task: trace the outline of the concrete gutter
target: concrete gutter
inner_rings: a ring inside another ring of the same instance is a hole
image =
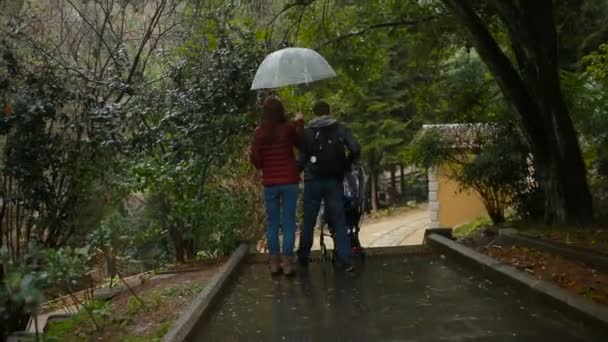
[[[543,300],[548,303],[563,310],[562,313],[569,314],[575,319],[580,320],[587,326],[608,332],[608,307],[591,301],[581,296],[572,293],[561,288],[554,284],[537,278],[527,273],[521,271],[509,265],[504,264],[488,256],[447,238],[432,233],[427,239],[427,243],[430,245],[446,251],[481,269],[489,275],[499,279],[519,286],[539,296]]]
[[[162,339],[163,342],[181,342],[186,340],[196,324],[210,308],[211,305],[228,283],[231,276],[247,254],[248,250],[247,244],[241,244],[232,254],[230,257],[199,295],[196,296],[189,307],[182,313],[174,324],[172,328]]]

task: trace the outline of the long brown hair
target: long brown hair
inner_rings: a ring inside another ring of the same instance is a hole
[[[266,97],[263,103],[261,119],[259,127],[260,127],[259,133],[264,143],[271,144],[275,142],[277,138],[278,126],[283,123],[286,122],[284,106],[280,100],[274,97]]]

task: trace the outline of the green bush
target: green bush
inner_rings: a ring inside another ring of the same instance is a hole
[[[513,206],[518,207],[517,200],[525,200],[528,193],[534,193],[536,187],[529,163],[529,151],[519,131],[511,124],[505,122],[496,124],[480,126],[462,126],[450,136],[449,132],[431,130],[422,134],[413,142],[409,159],[415,164],[426,168],[444,166],[450,171],[449,176],[458,182],[463,190],[471,189],[479,193],[486,209],[493,222],[497,224],[504,222],[507,209]],[[460,146],[460,139],[464,140],[465,147]],[[465,135],[478,136],[474,139],[465,137]],[[526,207],[527,203],[523,202],[518,205]]]
[[[0,273],[2,276],[0,279],[0,340],[4,340],[8,335],[14,331],[24,330],[26,328],[30,315],[36,312],[43,298],[43,290],[46,283],[45,276],[33,262],[42,259],[42,254],[32,247],[29,253],[25,256],[23,260],[15,260],[8,254],[6,249],[0,249]]]
[[[492,221],[486,217],[481,217],[476,219],[469,223],[455,227],[452,231],[453,236],[458,239],[462,239],[467,238],[473,236],[478,233],[481,229],[489,227],[493,225]]]
[[[82,310],[70,318],[51,324],[48,331],[44,335],[44,341],[55,341],[59,342],[64,341],[70,341],[75,339],[80,340],[85,340],[89,339],[91,334],[96,331],[100,331],[101,329],[114,321],[114,305],[110,302],[96,300],[85,304]]]

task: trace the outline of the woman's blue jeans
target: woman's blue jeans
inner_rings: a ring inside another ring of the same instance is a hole
[[[269,253],[272,255],[279,255],[281,252],[279,238],[279,227],[283,226],[283,246],[282,253],[286,256],[292,256],[294,251],[296,224],[296,211],[299,192],[298,184],[288,184],[284,185],[268,186],[264,188],[264,198],[266,207],[267,219],[267,238]]]

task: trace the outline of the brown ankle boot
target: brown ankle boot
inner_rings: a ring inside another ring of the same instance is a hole
[[[285,276],[291,276],[295,275],[295,273],[294,258],[291,256],[283,256],[282,263],[283,272]]]
[[[281,273],[282,272],[281,263],[280,257],[277,255],[271,255],[269,259],[269,270],[270,268],[271,275],[277,275]]]

